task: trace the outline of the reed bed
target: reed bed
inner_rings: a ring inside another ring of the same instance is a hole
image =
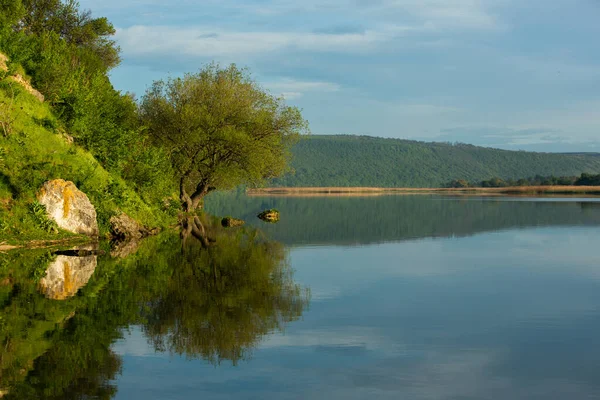
[[[440,194],[463,195],[600,195],[600,186],[519,186],[515,187],[485,188],[478,187],[464,188],[405,188],[365,187],[279,187],[248,189],[246,193],[250,196],[274,196],[297,197],[313,197],[330,196],[334,197],[355,196],[376,196],[394,194]]]

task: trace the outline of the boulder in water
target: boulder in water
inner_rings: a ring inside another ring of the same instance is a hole
[[[270,223],[278,222],[279,220],[280,215],[278,210],[274,209],[269,209],[260,213],[257,217],[262,220],[266,222],[272,222]]]
[[[225,227],[235,227],[242,226],[246,223],[245,222],[244,220],[238,219],[231,217],[224,217],[221,221],[222,226]]]

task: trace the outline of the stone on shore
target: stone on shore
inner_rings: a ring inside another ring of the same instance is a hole
[[[44,183],[37,196],[39,202],[45,206],[47,211],[48,217],[56,222],[59,227],[70,232],[92,236],[98,236],[99,232],[96,216],[96,211],[86,194],[79,190],[73,182],[62,180],[64,179],[55,179]]]
[[[121,213],[120,215],[117,215],[110,218],[110,227],[111,233],[113,237],[121,240],[138,239],[148,236],[150,233],[147,229],[125,213]]]

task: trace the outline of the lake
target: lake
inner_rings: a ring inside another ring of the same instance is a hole
[[[206,210],[215,215],[229,215],[247,220],[247,228],[226,229],[209,217],[200,221],[206,232],[205,245],[190,234],[183,243],[178,232],[167,232],[140,243],[113,248],[102,243],[100,251],[55,254],[42,250],[0,255],[0,342],[2,346],[0,386],[8,398],[223,399],[600,399],[600,201],[595,198],[466,197],[420,196],[326,197],[248,197],[242,194],[217,194],[207,199]],[[282,213],[280,223],[268,224],[256,219],[256,213],[274,207]]]

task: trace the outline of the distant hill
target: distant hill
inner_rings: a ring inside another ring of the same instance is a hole
[[[296,172],[270,182],[270,186],[367,186],[390,187],[437,187],[442,186],[455,179],[464,179],[471,182],[476,182],[496,177],[504,179],[515,179],[539,175],[546,176],[577,176],[584,172],[600,174],[600,153],[540,153],[502,150],[475,146],[466,144],[433,143],[361,136],[337,135],[333,136],[313,135],[300,141],[293,149],[292,166]]]

